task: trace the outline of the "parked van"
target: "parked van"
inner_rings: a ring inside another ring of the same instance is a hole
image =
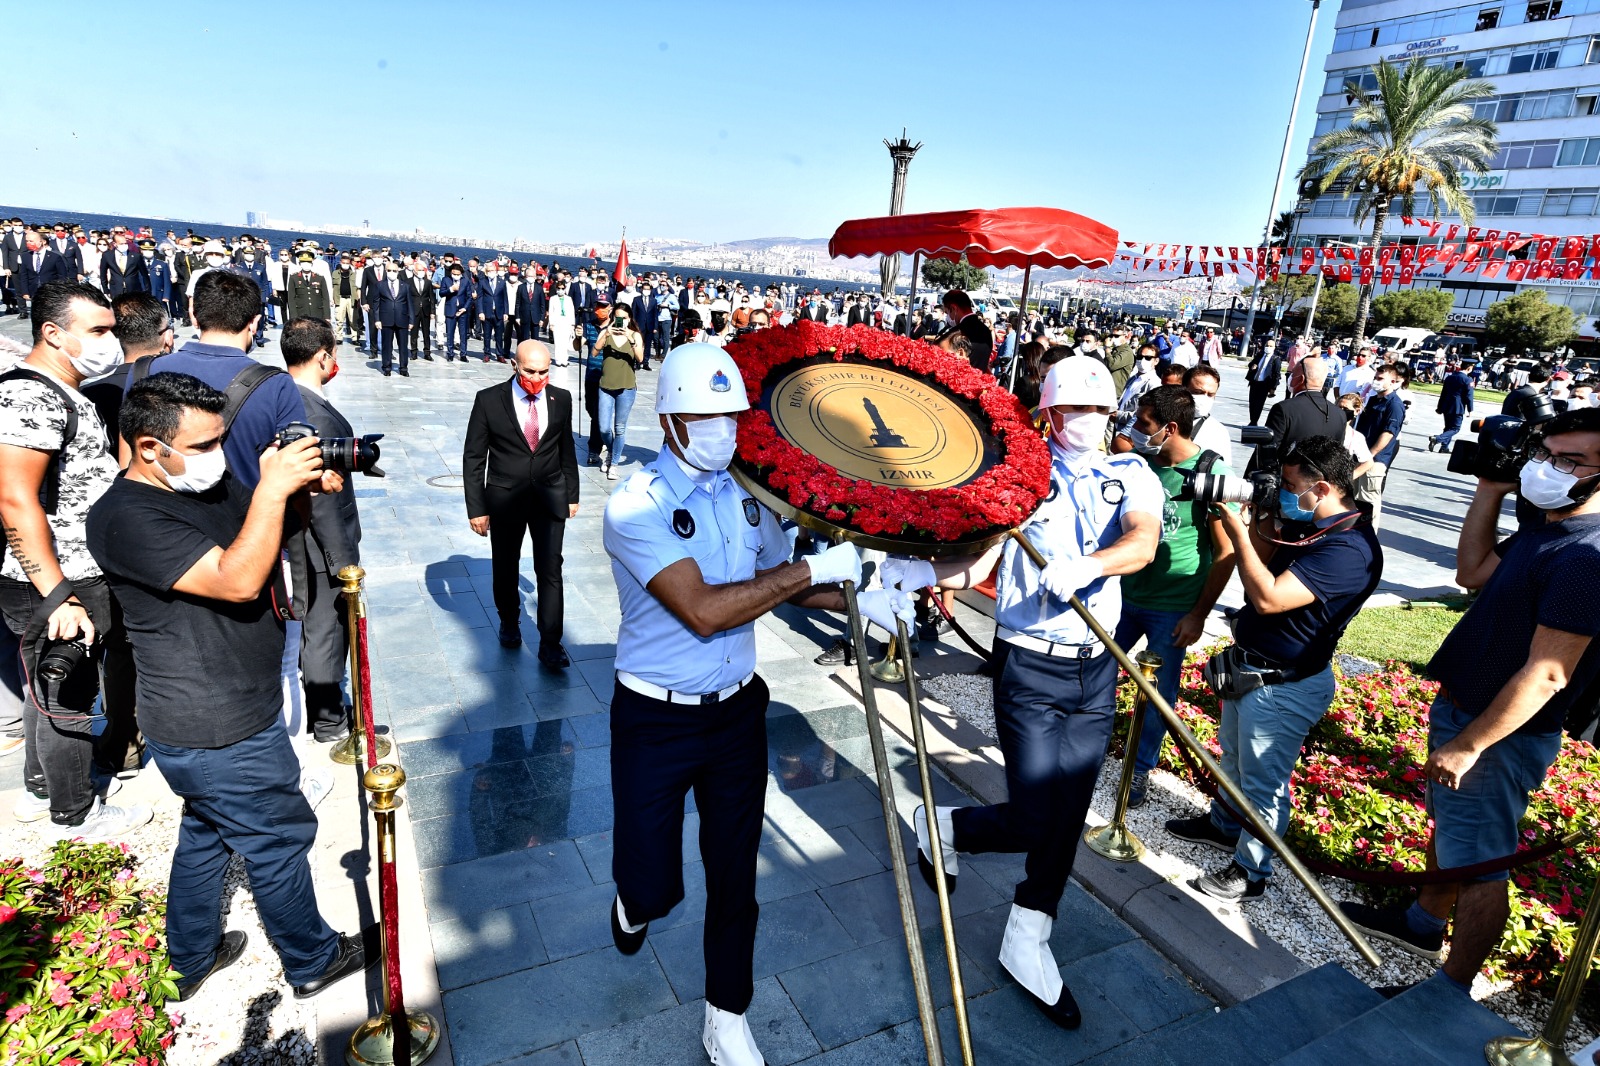
[[[1391,327],[1378,331],[1371,340],[1383,351],[1395,354],[1409,354],[1412,350],[1421,346],[1424,341],[1434,336],[1434,331],[1419,327]]]

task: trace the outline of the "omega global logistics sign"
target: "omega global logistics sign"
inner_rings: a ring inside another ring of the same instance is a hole
[[[1451,43],[1452,37],[1441,37],[1410,42],[1400,51],[1384,56],[1387,61],[1407,61],[1411,59],[1449,54],[1460,50],[1461,45]]]

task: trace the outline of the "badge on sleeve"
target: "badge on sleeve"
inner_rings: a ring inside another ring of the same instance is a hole
[[[750,526],[755,527],[759,525],[760,521],[759,505],[753,498],[747,497],[742,500],[743,511],[745,519]]]
[[[672,528],[674,533],[682,539],[689,539],[694,536],[696,528],[693,518],[688,510],[680,508],[675,510],[672,517]]]
[[[1106,503],[1114,505],[1121,503],[1125,495],[1125,488],[1122,481],[1115,479],[1111,479],[1102,483],[1101,488],[1102,498]]]

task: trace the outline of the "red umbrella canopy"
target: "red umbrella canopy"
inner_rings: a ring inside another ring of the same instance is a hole
[[[850,220],[840,225],[828,244],[831,257],[854,257],[900,253],[919,253],[928,258],[958,258],[963,254],[977,267],[1101,267],[1110,265],[1117,245],[1117,231],[1094,220],[1065,210],[1039,207],[1022,207],[935,212]]]

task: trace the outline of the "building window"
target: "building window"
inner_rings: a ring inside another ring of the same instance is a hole
[[[1534,0],[1526,5],[1525,22],[1531,22],[1542,21],[1560,16],[1562,4],[1560,0]]]
[[[1581,217],[1595,215],[1597,196],[1600,192],[1600,188],[1588,187],[1586,188],[1553,188],[1546,191],[1541,214],[1547,216],[1568,216]]]
[[[1499,24],[1500,8],[1488,8],[1479,10],[1474,28],[1475,31],[1482,31],[1496,28]]]
[[[1558,149],[1562,143],[1555,140],[1503,142],[1491,165],[1492,170],[1541,168],[1556,165],[1570,165],[1557,163]]]
[[[1561,142],[1559,157],[1555,165],[1560,166],[1589,166],[1600,165],[1600,137],[1567,139]]]

